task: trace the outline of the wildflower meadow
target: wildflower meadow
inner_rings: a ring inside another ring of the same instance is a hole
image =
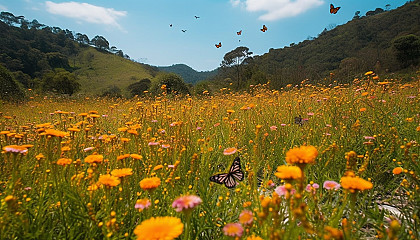
[[[31,100],[20,104],[4,103],[0,108],[0,239],[306,239],[420,239],[419,153],[420,131],[420,79],[405,83],[395,79],[383,79],[368,71],[363,77],[349,84],[312,85],[303,83],[273,91],[268,84],[252,86],[245,92],[234,92],[227,88],[220,89],[218,93],[193,96],[172,95],[163,85],[161,95],[131,99],[89,98],[69,98],[32,95]]]

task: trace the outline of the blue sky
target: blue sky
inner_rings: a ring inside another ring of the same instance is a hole
[[[35,0],[0,0],[0,11],[8,11],[17,16],[22,15],[28,20],[36,19],[41,23],[86,34],[92,39],[96,35],[104,36],[109,42],[111,46],[115,46],[135,60],[157,66],[167,66],[179,63],[184,63],[199,71],[211,70],[219,67],[225,54],[239,46],[247,46],[255,55],[261,55],[267,52],[271,48],[281,48],[292,43],[297,43],[311,37],[315,37],[325,28],[334,24],[341,25],[351,20],[357,10],[363,14],[378,7],[385,9],[385,5],[390,4],[390,9],[396,8],[404,4],[407,0],[254,0],[72,0],[51,0],[47,1]],[[341,7],[337,14],[329,14],[330,3]],[[264,33],[260,30],[264,24],[269,29]],[[222,48],[216,48],[215,44],[222,42]],[[242,30],[241,37],[235,33]]]

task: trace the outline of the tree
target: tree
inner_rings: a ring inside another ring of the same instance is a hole
[[[103,92],[101,96],[103,97],[120,98],[122,97],[122,93],[120,88],[115,85],[111,85],[113,86],[110,86]]]
[[[92,44],[98,48],[102,50],[108,50],[109,48],[109,42],[102,36],[97,35],[97,36],[94,37],[91,41]]]
[[[77,81],[77,79],[75,75],[63,69],[56,69],[53,71],[51,71],[45,74],[44,75],[42,79],[41,87],[43,91],[47,91],[54,92],[61,94],[67,94],[71,95],[80,89],[80,85]]]
[[[224,58],[221,64],[222,69],[223,68],[231,68],[231,67],[235,68],[237,76],[237,89],[241,88],[240,87],[240,74],[242,66],[243,65],[247,64],[252,58],[252,52],[250,52],[248,47],[241,46],[225,54]]]
[[[20,100],[24,97],[24,93],[19,85],[13,77],[9,70],[4,67],[0,64],[0,87],[1,85],[0,92],[0,99],[7,100]]]
[[[396,55],[402,66],[403,67],[407,67],[411,65],[415,66],[419,64],[420,58],[420,37],[413,34],[409,34],[411,35],[407,35],[396,38],[393,42],[393,45],[396,50]]]
[[[0,15],[0,20],[1,20],[5,23],[10,26],[13,26],[15,24],[19,24],[20,19],[14,16],[15,15],[9,12],[1,12]]]
[[[143,92],[146,91],[150,88],[151,84],[151,80],[146,78],[141,80],[138,82],[134,82],[136,83],[130,84],[127,88],[127,89],[130,93],[133,98],[136,95],[140,96],[145,93]]]
[[[91,42],[90,41],[87,35],[86,34],[76,33],[75,38],[75,40],[81,44],[87,45]]]
[[[353,19],[359,19],[360,17],[360,11],[356,11],[354,17],[353,15]]]
[[[156,81],[153,87],[152,86],[152,91],[157,94],[161,91],[161,87],[165,84],[166,88],[167,93],[172,94],[190,94],[190,92],[187,86],[183,80],[179,75],[172,73],[162,73],[156,77]]]

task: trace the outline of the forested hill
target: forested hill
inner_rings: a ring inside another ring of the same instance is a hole
[[[210,71],[197,71],[187,65],[183,64],[175,64],[171,66],[164,66],[156,67],[161,71],[174,73],[179,75],[183,78],[186,83],[190,83],[194,84],[200,81],[216,75],[218,71],[218,69],[217,69]]]
[[[245,61],[237,68],[233,66],[225,67],[215,79],[217,83],[228,78],[234,82],[238,80],[237,70],[240,69],[240,88],[259,83],[270,81],[273,87],[279,88],[289,84],[295,84],[307,79],[312,82],[327,78],[333,73],[334,79],[344,82],[350,81],[360,74],[372,69],[379,74],[387,74],[407,69],[415,72],[419,64],[420,52],[420,1],[416,0],[390,11],[385,11],[379,8],[374,11],[369,11],[365,16],[355,15],[354,19],[343,25],[338,26],[330,30],[325,29],[316,39],[308,40],[279,49],[270,49],[268,53],[255,57],[251,60]]]
[[[0,65],[5,67],[0,70],[7,79],[15,79],[22,88],[31,88],[41,93],[48,92],[55,92],[59,94],[72,94],[76,92],[95,94],[111,93],[115,95],[124,95],[129,85],[144,79],[150,79],[157,74],[157,68],[134,62],[125,54],[114,46],[110,46],[108,41],[102,36],[96,36],[90,39],[87,35],[60,28],[43,25],[36,20],[28,21],[22,16],[17,17],[7,12],[0,12]],[[6,78],[1,78],[0,84],[14,86],[14,83],[6,83]],[[10,91],[1,94],[11,94]]]

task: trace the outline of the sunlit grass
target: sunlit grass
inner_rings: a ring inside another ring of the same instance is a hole
[[[419,203],[419,166],[418,161],[420,134],[419,81],[403,84],[395,80],[380,81],[367,74],[365,78],[350,85],[335,85],[327,87],[306,85],[288,87],[282,91],[270,90],[268,86],[255,86],[250,93],[232,93],[225,89],[215,96],[185,97],[163,96],[129,100],[93,98],[81,99],[35,99],[20,105],[3,104],[0,109],[0,146],[3,151],[0,157],[0,239],[46,239],[55,238],[78,239],[109,239],[135,238],[135,228],[145,221],[140,230],[153,226],[172,226],[161,233],[184,239],[225,239],[260,237],[264,239],[295,239],[299,236],[311,239],[357,239],[371,237],[414,239],[419,237],[418,207]],[[211,175],[228,172],[233,159],[239,155],[246,178],[231,190],[208,180]],[[177,211],[172,205],[180,196],[198,196],[201,201],[184,211]],[[280,174],[278,167],[286,164],[298,166],[303,171],[299,177],[293,178],[294,173]],[[336,190],[333,183],[323,186],[325,181],[334,181],[343,185]],[[387,210],[387,206],[394,206],[398,212]],[[314,146],[289,151],[300,146]],[[178,219],[183,223],[181,235]],[[302,119],[296,123],[295,117]]]

